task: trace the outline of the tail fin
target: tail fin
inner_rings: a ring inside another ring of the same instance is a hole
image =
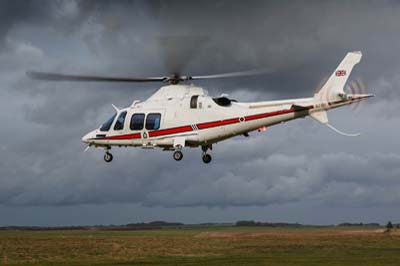
[[[354,66],[360,62],[362,55],[361,51],[353,51],[355,52],[350,52],[346,55],[342,61],[327,81],[319,91],[314,95],[314,100],[317,105],[324,105],[329,102],[339,100],[341,99],[340,95],[344,95],[344,91],[343,89],[348,78],[349,77]]]

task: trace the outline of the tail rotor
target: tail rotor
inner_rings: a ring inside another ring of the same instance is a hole
[[[346,87],[346,92],[350,94],[355,95],[360,94],[358,95],[368,94],[368,87],[367,87],[365,82],[364,81],[361,77],[359,77],[349,83]],[[364,101],[357,101],[351,105],[351,110],[355,112],[356,114],[361,109]]]

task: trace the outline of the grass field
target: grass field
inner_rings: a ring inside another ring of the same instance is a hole
[[[0,265],[118,265],[275,265],[334,266],[356,265],[365,266],[371,265],[379,266],[400,265],[400,232],[394,231],[386,234],[382,228],[343,228],[317,227],[292,229],[282,228],[254,228],[228,227],[185,227],[181,229],[168,229],[144,231],[0,231]]]

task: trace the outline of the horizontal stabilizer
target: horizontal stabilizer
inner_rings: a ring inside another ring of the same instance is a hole
[[[327,112],[323,110],[320,111],[312,112],[311,111],[310,115],[312,118],[319,122],[323,124],[327,124],[328,122]]]

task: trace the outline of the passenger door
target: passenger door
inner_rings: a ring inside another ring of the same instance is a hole
[[[164,122],[165,110],[163,109],[151,109],[146,111],[146,116],[144,126],[144,128],[142,132],[142,139],[147,139],[151,138],[151,132],[154,132],[164,128]]]

